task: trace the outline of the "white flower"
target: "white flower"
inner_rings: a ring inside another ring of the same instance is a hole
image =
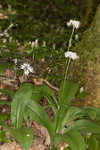
[[[31,44],[32,50],[35,46],[35,42],[33,41],[32,40]]]
[[[77,29],[79,28],[80,24],[80,22],[75,20],[70,20],[67,24],[68,28],[70,26],[72,26]]]
[[[35,42],[35,48],[39,47],[38,46],[38,39],[36,39]]]
[[[14,25],[15,24],[11,23],[8,28],[9,28],[9,29],[13,27]]]
[[[80,89],[80,93],[84,91],[84,88],[82,86]]]
[[[13,58],[14,64],[15,62],[16,66],[18,61],[16,57],[14,60]]]
[[[26,136],[30,136],[28,133]]]
[[[30,64],[26,63],[22,64],[20,67],[23,71],[24,69],[24,74],[27,75],[31,72],[32,73],[34,73],[34,71],[32,67],[31,68]]]
[[[43,45],[41,46],[46,47],[46,41],[43,41]]]
[[[37,39],[34,41],[28,43],[31,44],[32,49],[35,48],[39,47],[38,46],[38,39]]]
[[[79,38],[78,34],[75,34],[75,40],[78,40]]]
[[[5,37],[9,37],[11,36],[7,33],[9,32],[4,32]]]
[[[77,55],[75,52],[68,51],[66,52],[65,53],[65,57],[68,58],[68,57],[72,59],[73,60],[78,59],[80,57],[78,56]]]
[[[0,33],[0,37],[3,36],[5,35],[2,33]]]
[[[7,41],[7,39],[3,39],[3,43],[6,43]]]
[[[53,45],[53,49],[55,49],[56,45],[54,43]]]

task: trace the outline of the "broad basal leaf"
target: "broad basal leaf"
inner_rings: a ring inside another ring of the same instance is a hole
[[[88,141],[88,145],[90,150],[99,150],[100,146],[99,148],[99,141],[96,139],[97,138],[92,135],[89,139]]]
[[[66,80],[66,81],[62,83],[60,88],[59,95],[59,100],[61,105],[69,104],[72,99],[74,98],[79,86],[79,85],[69,80]]]
[[[45,85],[43,85],[40,90],[42,94],[43,98],[44,96],[48,102],[54,113],[56,113],[57,110],[59,106],[58,102],[56,98],[53,90],[47,86]]]
[[[59,110],[58,112],[58,116],[57,129],[57,133],[59,133],[64,127],[66,125],[70,122],[83,116],[84,116],[84,114],[81,108],[76,107],[72,106],[70,107],[69,105],[68,107],[64,107]]]
[[[73,123],[73,124],[67,128],[64,132],[64,133],[68,133],[67,132],[72,130],[76,131],[87,132],[94,133],[98,133],[99,135],[100,131],[100,125],[99,125],[96,123],[90,120],[82,119],[74,122]]]
[[[41,87],[41,91],[45,97],[46,96],[48,95],[51,96],[55,96],[54,91],[46,85],[44,85]]]
[[[6,104],[7,105],[11,105],[11,102],[9,101],[4,100],[0,100],[0,104],[5,105]]]
[[[12,124],[13,122],[14,126],[19,127],[21,127],[23,119],[23,116],[24,108],[27,106],[28,102],[32,100],[33,89],[33,85],[29,83],[24,83],[26,84],[22,84],[16,93],[12,102],[11,107],[11,116]]]
[[[0,145],[2,142],[6,142],[9,143],[10,141],[6,136],[6,131],[4,131],[0,130]]]
[[[65,118],[67,117],[65,117],[67,113],[68,107],[68,106],[65,107],[64,105],[62,109],[62,106],[55,115],[54,128],[56,129],[56,133],[60,133],[61,129],[64,127],[65,123]]]
[[[63,135],[63,140],[68,144],[71,149],[72,150],[86,150],[86,145],[83,138],[79,132],[75,131],[72,131],[68,132],[69,133]]]
[[[30,128],[19,128],[13,129],[9,128],[9,130],[8,130],[12,136],[16,139],[23,148],[25,150],[29,150],[32,144],[33,140],[33,130]]]
[[[46,127],[50,135],[50,136],[54,136],[54,131],[51,120],[49,118],[43,107],[38,104],[38,103],[34,101],[30,101],[32,102],[28,103],[28,108],[31,109],[32,113],[33,111],[33,120],[34,120],[41,124],[45,127]]]
[[[91,107],[88,107],[84,108],[84,110],[88,115],[91,119],[100,120],[100,108]]]

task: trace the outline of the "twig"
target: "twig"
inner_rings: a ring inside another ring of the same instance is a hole
[[[33,82],[37,85],[43,85],[43,81],[44,83],[45,84],[51,88],[52,89],[56,91],[57,93],[59,90],[59,89],[53,85],[48,81],[42,78],[37,77],[39,76],[34,76]],[[7,85],[16,87],[17,81],[17,79],[14,79],[3,76],[0,76],[0,82]],[[25,82],[24,80],[23,82]],[[33,76],[32,75],[32,77],[33,77]]]
[[[44,83],[48,85],[49,87],[58,92],[60,90],[58,88],[54,86],[49,82],[47,80],[43,79]]]

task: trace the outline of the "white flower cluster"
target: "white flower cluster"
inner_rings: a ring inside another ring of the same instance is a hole
[[[74,52],[69,51],[65,52],[65,57],[68,58],[72,58],[70,59],[75,60],[79,58],[79,56]]]
[[[34,73],[34,71],[33,67],[31,67],[29,63],[23,63],[20,67],[23,71],[24,69],[24,74],[28,76],[29,73]]]
[[[25,135],[28,136],[30,136],[30,134]]]
[[[46,41],[43,41],[43,45],[41,46],[46,47]]]
[[[67,24],[68,28],[70,26],[72,26],[77,29],[79,28],[80,24],[80,22],[76,20],[70,20]]]
[[[18,62],[18,59],[16,58],[14,59],[13,60],[15,64],[16,66]]]
[[[14,26],[14,24],[10,24],[7,29],[5,29],[3,33],[0,33],[0,37],[5,36],[5,37],[9,37],[8,31]]]
[[[84,87],[81,87],[80,89],[80,93],[84,91]]]
[[[34,41],[28,43],[31,44],[32,49],[35,48],[39,47],[38,46],[38,39],[37,39]]]
[[[79,40],[79,38],[78,34],[75,34],[75,40]]]

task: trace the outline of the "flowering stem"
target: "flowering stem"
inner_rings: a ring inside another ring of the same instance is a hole
[[[69,52],[70,46],[71,48],[72,39],[74,32],[74,28],[75,30],[74,25],[72,31],[69,41],[68,48],[67,52],[68,50]]]
[[[67,75],[69,67],[71,60],[71,58],[69,58],[68,61],[68,63],[66,67],[65,73],[64,82],[65,82]]]
[[[66,67],[64,79],[63,85],[62,96],[64,91],[65,86],[65,82],[66,80],[69,67],[71,60],[71,58],[68,59],[68,64],[66,60],[66,64],[67,66]]]
[[[68,51],[69,51],[70,46],[71,48],[72,39],[74,32],[74,28],[75,30],[74,25],[72,31],[69,41],[68,48],[67,52]],[[67,63],[67,58],[66,61],[66,65],[67,65],[65,73],[64,82],[65,82],[68,70],[70,63],[71,59],[69,57],[68,64]]]

